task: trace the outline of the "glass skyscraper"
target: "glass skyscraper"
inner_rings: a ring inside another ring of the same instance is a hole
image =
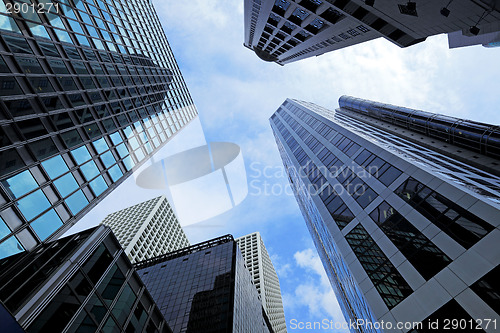
[[[123,250],[109,228],[101,226],[51,242],[39,245],[32,251],[23,252],[0,260],[0,309],[1,315],[0,328],[2,332],[16,332],[15,328],[22,332],[172,332]]]
[[[457,319],[469,323],[465,331],[474,331],[476,326],[488,332],[496,332],[500,316],[498,297],[500,274],[499,220],[500,212],[500,130],[497,126],[343,96],[335,112],[310,103],[287,99],[270,119],[282,159],[301,210],[346,319],[387,323],[384,327],[362,324],[352,329],[361,332],[393,329],[403,332],[429,330],[429,323],[438,321],[442,330],[447,320]]]
[[[132,173],[132,169],[146,160],[168,141],[170,137],[198,115],[151,2],[146,0],[81,0],[14,2],[1,0],[0,5],[0,258],[30,249],[43,241],[57,238]]]
[[[183,332],[232,332],[236,333],[255,332],[274,332],[262,305],[259,295],[237,244],[231,235],[226,235],[157,257],[134,264],[138,274],[148,289],[174,333]]]

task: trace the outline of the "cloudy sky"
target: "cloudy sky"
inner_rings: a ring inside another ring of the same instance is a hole
[[[442,35],[429,38],[423,43],[402,50],[384,38],[283,66],[261,61],[254,53],[243,46],[243,0],[205,0],[177,1],[153,0],[176,58],[199,112],[201,123],[207,140],[234,142],[241,147],[247,173],[248,196],[241,204],[221,215],[184,228],[192,244],[224,234],[230,233],[237,237],[256,231],[260,231],[280,278],[288,329],[291,333],[290,321],[320,321],[325,318],[340,322],[342,317],[333,293],[281,166],[281,161],[267,120],[287,97],[309,101],[331,109],[337,108],[340,95],[348,95],[496,124],[500,124],[500,83],[500,49],[487,49],[480,46],[449,50],[446,36]],[[156,193],[136,198],[137,203],[154,197]],[[120,197],[120,188],[108,198]]]

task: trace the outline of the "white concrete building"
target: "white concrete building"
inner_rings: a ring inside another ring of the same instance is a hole
[[[161,196],[135,205],[108,215],[101,223],[110,227],[121,244],[132,263],[137,262],[171,252],[182,248],[190,246],[190,244],[176,217],[172,208],[165,196]]]
[[[250,271],[254,283],[261,297],[262,303],[271,323],[271,325],[275,333],[282,333],[287,332],[286,328],[286,324],[282,301],[280,286],[278,277],[259,232],[257,232],[238,238],[236,240],[240,248],[248,270]]]

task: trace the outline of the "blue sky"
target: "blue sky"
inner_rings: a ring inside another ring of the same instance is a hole
[[[446,36],[442,35],[428,38],[425,42],[403,50],[383,38],[283,66],[261,61],[254,53],[243,46],[243,0],[223,0],[161,1],[153,0],[170,44],[198,110],[203,130],[208,141],[228,141],[240,145],[245,162],[249,194],[241,204],[221,215],[184,229],[192,244],[227,233],[237,237],[259,230],[279,275],[289,333],[298,331],[290,328],[291,319],[301,321],[342,320],[341,314],[304,222],[288,184],[270,127],[268,119],[287,97],[309,101],[331,109],[337,108],[340,95],[348,95],[496,124],[500,124],[499,104],[500,49],[487,49],[480,46],[449,50]],[[125,191],[119,188],[108,198],[112,204],[102,205],[88,216],[95,222],[104,214],[121,208],[120,196],[126,196]],[[156,193],[145,193],[128,200],[143,201],[153,197]]]

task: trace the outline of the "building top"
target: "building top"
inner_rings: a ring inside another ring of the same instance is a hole
[[[229,234],[216,238],[200,243],[169,253],[153,258],[142,261],[135,264],[136,269],[141,269],[156,265],[157,264],[163,262],[194,253],[200,251],[211,248],[218,245],[230,242],[234,242],[233,236]]]

